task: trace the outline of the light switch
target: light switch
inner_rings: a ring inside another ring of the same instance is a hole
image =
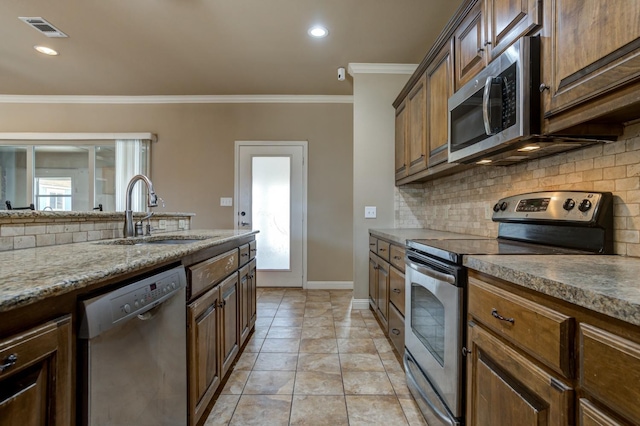
[[[181,229],[185,229],[186,225],[186,220],[182,219],[179,219],[178,224],[178,228]]]
[[[232,197],[221,197],[220,200],[220,206],[231,206],[233,205],[233,201]]]
[[[376,218],[377,216],[376,206],[365,206],[365,218]]]
[[[162,219],[160,221],[159,219],[158,229],[166,229],[166,220]]]

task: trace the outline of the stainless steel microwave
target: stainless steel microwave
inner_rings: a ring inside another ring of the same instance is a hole
[[[449,146],[448,147],[448,162],[472,163],[482,159],[483,155],[506,149],[510,143],[524,139],[540,132],[540,95],[539,91],[540,57],[539,37],[523,37],[518,40],[484,69],[472,80],[457,91],[448,101]]]

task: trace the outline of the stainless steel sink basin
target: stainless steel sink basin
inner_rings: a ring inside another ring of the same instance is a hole
[[[194,243],[198,242],[216,237],[217,236],[197,237],[172,237],[166,236],[168,237],[122,238],[124,239],[106,240],[97,242],[97,244],[108,245],[165,245],[163,244],[172,245],[177,245]]]
[[[191,238],[193,239],[162,239],[160,240],[142,241],[134,243],[137,245],[148,244],[187,244],[196,242],[203,241],[203,239],[195,239]]]

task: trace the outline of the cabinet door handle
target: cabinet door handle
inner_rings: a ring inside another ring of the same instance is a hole
[[[489,42],[488,40],[484,42],[484,46],[490,45],[492,44],[490,40]]]
[[[377,244],[373,243],[368,244],[371,246],[375,246]]]
[[[545,83],[541,83],[539,87],[539,88],[540,93],[542,93],[546,90],[550,90],[550,86],[546,85]]]
[[[400,330],[399,330],[395,328],[394,327],[391,331],[392,334],[396,335],[400,335]]]
[[[491,313],[493,317],[499,319],[499,320],[508,322],[512,324],[516,323],[514,318],[506,318],[499,314],[497,310],[498,309],[493,308]]]
[[[399,256],[394,256],[394,259],[396,260],[400,260],[403,259]]]
[[[465,347],[463,347],[462,350],[462,355],[465,356],[472,354],[472,350],[470,350]]]
[[[247,253],[243,253],[242,252],[241,257],[246,257],[250,255]]]
[[[257,252],[257,249],[250,249],[251,252]]]
[[[17,354],[13,353],[14,354],[11,354],[7,357],[2,365],[0,365],[0,373],[16,364],[18,359],[18,358]]]
[[[381,248],[380,247],[379,251],[383,252],[387,250],[385,248]]]
[[[401,292],[401,290],[394,288],[392,291],[397,294],[400,294]]]
[[[481,47],[477,49],[477,53],[479,53],[485,50],[484,49],[484,48]]]

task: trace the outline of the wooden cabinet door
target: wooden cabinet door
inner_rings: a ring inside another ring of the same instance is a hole
[[[545,24],[545,31],[549,32],[548,44],[543,44],[544,65],[543,82],[550,89],[543,95],[546,118],[585,102],[596,101],[596,97],[609,92],[609,98],[602,100],[597,100],[598,106],[582,111],[582,121],[596,117],[626,104],[637,101],[637,87],[633,88],[628,84],[640,82],[640,2],[627,0],[589,1],[569,0],[551,0],[551,22]],[[550,124],[548,131],[562,130]]]
[[[429,66],[426,72],[427,80],[426,84],[427,92],[426,100],[427,104],[427,138],[429,155],[428,162],[428,166],[432,167],[436,165],[447,161],[448,155],[448,99],[453,93],[454,82],[453,75],[452,50],[452,41],[444,46],[436,57]]]
[[[388,318],[389,288],[390,279],[389,274],[389,264],[381,260],[378,262],[377,275],[377,311],[380,315],[380,319],[383,325],[384,332],[387,332],[388,326]]]
[[[221,365],[219,353],[219,318],[218,311],[221,304],[219,285],[206,292],[187,307],[188,349],[188,377],[189,425],[196,425],[221,382]]]
[[[408,134],[409,162],[408,176],[427,169],[426,123],[426,73],[419,80],[409,93],[407,97],[408,107],[408,124],[407,130]]]
[[[249,334],[251,326],[250,325],[250,312],[251,308],[250,291],[249,266],[247,265],[240,269],[238,274],[239,278],[239,302],[240,310],[239,317],[240,321],[239,325],[240,333],[240,339],[239,343],[241,347],[246,340]]]
[[[389,269],[390,274],[389,297],[390,301],[396,308],[400,314],[404,317],[405,311],[405,275],[399,271],[392,267]]]
[[[468,329],[468,348],[470,352],[467,356],[467,425],[474,426],[506,426],[570,425],[573,419],[573,390],[561,381],[550,375],[542,368],[475,323],[470,322]]]
[[[489,62],[498,56],[519,38],[530,33],[542,24],[542,0],[487,0],[485,13],[486,17],[486,29],[485,46],[486,50],[489,54]]]
[[[375,312],[377,309],[377,289],[378,273],[378,269],[376,257],[371,251],[369,254],[369,303],[371,308]]]
[[[220,334],[221,340],[222,369],[221,373],[223,377],[229,369],[239,350],[239,303],[238,280],[238,274],[234,273],[226,279],[220,284],[220,291],[222,304]]]
[[[580,426],[621,426],[626,425],[629,423],[619,421],[606,412],[602,410],[593,404],[588,399],[580,398],[578,402],[578,413],[577,424]]]
[[[454,37],[455,67],[455,90],[460,89],[465,83],[469,81],[481,70],[487,65],[487,57],[484,39],[484,34],[483,1],[478,1],[476,5],[470,12],[455,32]]]
[[[0,341],[0,395],[0,424],[4,426],[72,425],[71,356],[71,320],[69,315]]]
[[[257,316],[257,261],[253,258],[249,264],[249,315],[250,323],[249,327],[251,328],[255,325]]]
[[[408,172],[408,165],[407,132],[407,115],[406,100],[396,109],[395,126],[395,180],[399,180],[407,176]]]

